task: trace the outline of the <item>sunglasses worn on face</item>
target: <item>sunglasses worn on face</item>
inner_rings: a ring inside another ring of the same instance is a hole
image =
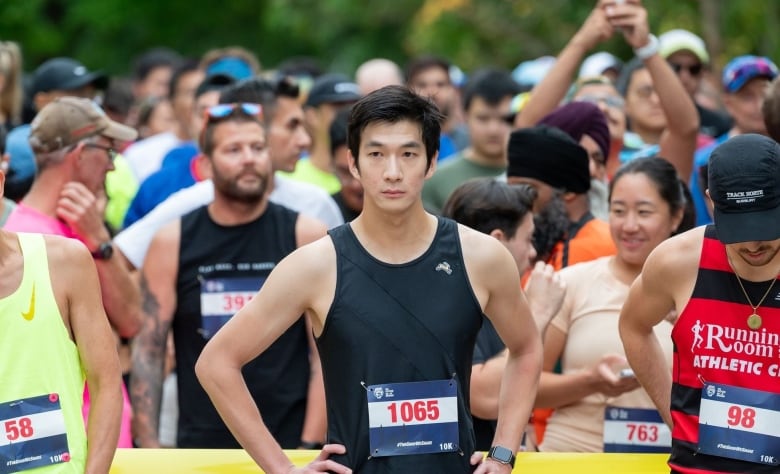
[[[676,74],[679,74],[683,69],[688,71],[691,76],[698,76],[702,72],[703,68],[703,64],[686,65],[669,62],[670,66],[672,67]]]
[[[102,145],[91,143],[84,144],[84,148],[89,148],[98,149],[102,150],[106,152],[109,159],[112,163],[114,161],[118,153],[117,151],[110,147]]]
[[[205,112],[207,120],[218,120],[229,116],[235,113],[238,113],[253,117],[261,118],[262,114],[262,108],[259,104],[249,103],[234,103],[230,104],[220,104],[210,107]]]

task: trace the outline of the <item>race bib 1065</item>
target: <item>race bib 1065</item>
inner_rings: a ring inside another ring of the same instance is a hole
[[[369,424],[370,452],[373,457],[452,452],[459,450],[457,383],[453,379],[432,381],[370,385],[367,392]]]

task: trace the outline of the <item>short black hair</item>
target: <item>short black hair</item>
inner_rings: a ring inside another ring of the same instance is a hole
[[[323,74],[323,70],[316,58],[308,56],[296,56],[288,58],[277,65],[276,73],[279,77],[288,76],[296,77],[305,76],[311,77],[313,79],[318,77]]]
[[[299,98],[299,89],[296,83],[292,79],[284,77],[277,80],[266,79],[258,76],[244,79],[226,87],[221,91],[219,103],[253,103],[260,104],[263,109],[263,115],[265,123],[269,124],[275,113],[278,98],[283,97],[294,99]]]
[[[406,83],[408,84],[419,74],[429,69],[436,68],[441,69],[446,73],[449,81],[449,72],[451,64],[443,58],[431,55],[425,55],[413,59],[407,64],[405,74]]]
[[[198,86],[195,91],[194,96],[196,99],[207,92],[216,91],[221,91],[236,82],[234,77],[223,74],[214,74],[205,78]]]
[[[511,184],[491,178],[472,178],[458,186],[450,195],[442,208],[442,216],[450,218],[466,226],[489,235],[493,230],[500,229],[508,239],[513,238],[522,221],[532,210],[534,201],[538,195],[530,185]]]
[[[168,92],[169,98],[173,99],[176,95],[179,82],[182,76],[199,69],[197,61],[191,58],[183,59],[175,66],[170,79]]]
[[[143,81],[155,69],[162,67],[170,67],[173,69],[181,59],[180,55],[171,49],[163,47],[158,47],[147,50],[135,59],[133,70],[133,76],[136,81]]]
[[[496,105],[506,98],[511,98],[520,93],[522,90],[521,86],[514,80],[508,71],[497,69],[482,69],[475,72],[465,86],[463,92],[463,106],[464,110],[468,111],[474,98],[478,97],[484,100],[488,105]]]
[[[615,86],[619,93],[625,98],[633,76],[636,71],[647,68],[642,60],[636,57],[635,57],[624,65],[616,81]]]
[[[351,111],[351,106],[346,106],[337,111],[329,128],[329,132],[331,157],[334,157],[336,151],[339,147],[347,145],[347,128]]]
[[[422,138],[426,150],[427,162],[427,168],[429,169],[439,149],[441,129],[444,117],[433,102],[416,94],[406,86],[391,85],[379,89],[369,94],[354,104],[347,128],[348,146],[355,160],[355,165],[359,170],[359,164],[358,160],[362,134],[368,125],[379,122],[394,124],[406,120],[420,125]]]

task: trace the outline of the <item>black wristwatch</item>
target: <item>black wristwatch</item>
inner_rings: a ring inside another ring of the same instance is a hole
[[[102,242],[99,246],[95,251],[91,253],[92,257],[97,260],[107,260],[111,258],[113,254],[113,246],[111,242]]]
[[[488,452],[487,457],[499,463],[508,465],[513,468],[515,463],[515,456],[513,451],[507,448],[497,445],[490,448]]]

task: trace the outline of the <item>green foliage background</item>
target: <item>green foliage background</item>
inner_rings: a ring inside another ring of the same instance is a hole
[[[117,75],[129,73],[134,56],[152,46],[167,46],[195,58],[210,48],[240,44],[256,53],[266,69],[292,55],[316,56],[324,68],[352,73],[357,65],[371,57],[388,57],[403,65],[409,57],[425,52],[446,56],[467,71],[482,65],[495,65],[511,68],[523,60],[557,52],[574,33],[596,2],[592,0],[200,0],[1,0],[0,5],[0,39],[20,42],[27,70],[32,70],[46,58],[63,55],[76,57],[91,68],[101,68]],[[748,53],[767,55],[776,60],[780,59],[780,2],[773,0],[645,0],[653,32],[659,32],[681,26],[704,36],[713,52],[715,67],[721,66],[732,56]],[[627,59],[631,53],[620,38],[613,38],[602,47]]]

